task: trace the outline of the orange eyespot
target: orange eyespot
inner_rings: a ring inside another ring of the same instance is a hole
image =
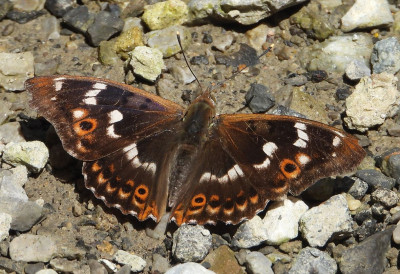
[[[196,195],[192,198],[191,205],[193,207],[203,207],[206,203],[206,198],[204,194],[201,193]]]
[[[73,124],[73,127],[74,131],[79,135],[77,136],[82,136],[87,134],[95,130],[97,126],[97,120],[92,118],[88,118],[77,122]]]
[[[290,179],[297,178],[301,172],[301,171],[298,165],[293,161],[289,159],[283,159],[280,163],[280,167],[281,171],[285,177]]]

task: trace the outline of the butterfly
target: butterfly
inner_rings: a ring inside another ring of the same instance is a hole
[[[365,156],[365,151],[359,146],[356,138],[344,132],[321,123],[295,117],[263,114],[216,114],[216,104],[210,89],[206,90],[185,109],[173,102],[134,87],[108,80],[89,77],[60,75],[44,77],[36,77],[26,81],[26,89],[32,94],[31,105],[53,125],[61,140],[64,148],[70,155],[83,161],[84,185],[108,206],[118,208],[124,214],[134,215],[140,220],[151,218],[157,221],[169,210],[170,219],[178,225],[185,223],[214,224],[218,221],[235,224],[250,218],[265,208],[269,200],[281,200],[289,193],[297,195],[321,178],[339,174],[353,170]]]

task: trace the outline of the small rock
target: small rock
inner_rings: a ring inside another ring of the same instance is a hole
[[[191,83],[196,80],[195,79],[194,75],[191,72],[188,67],[183,68],[179,66],[173,66],[169,69],[173,77],[178,81],[183,84],[187,84]]]
[[[233,273],[237,274],[244,273],[244,272],[239,265],[236,259],[233,251],[226,245],[223,245],[208,254],[206,258],[204,259],[203,264],[206,262],[210,264],[210,268],[209,269],[219,274],[233,274]]]
[[[371,62],[373,69],[373,73],[378,74],[383,72],[387,72],[391,74],[396,74],[400,69],[400,44],[396,37],[389,37],[391,38],[384,39],[375,43],[371,57]]]
[[[371,76],[371,71],[369,67],[363,61],[359,60],[354,60],[348,64],[345,70],[346,77],[353,81],[361,79],[362,77],[369,76],[367,77]]]
[[[45,8],[52,14],[57,17],[61,17],[70,10],[73,9],[74,0],[47,0],[45,3]]]
[[[347,234],[350,234],[353,230],[352,225],[352,221],[346,200],[342,195],[335,195],[325,202],[318,206],[311,208],[305,213],[303,215],[300,220],[300,230],[303,236],[308,242],[313,247],[317,246],[321,247],[325,245],[327,241],[338,236],[342,237]]]
[[[101,11],[95,16],[93,24],[88,27],[87,34],[93,46],[98,46],[101,41],[107,40],[111,37],[119,32],[123,30],[124,21],[118,17],[111,13],[106,11]]]
[[[137,46],[143,46],[143,34],[142,29],[136,26],[135,26],[123,31],[122,32],[115,40],[115,51],[123,56],[134,49]]]
[[[112,41],[101,41],[98,48],[98,53],[100,62],[105,65],[116,65],[120,58],[116,52],[116,50],[115,41],[111,40]]]
[[[89,27],[94,21],[94,15],[91,13],[89,13],[88,7],[84,5],[82,5],[70,10],[64,14],[62,18],[64,23],[80,33],[85,34]]]
[[[89,264],[90,269],[91,273],[102,274],[108,274],[108,272],[107,270],[102,264],[95,260],[91,259],[88,264]]]
[[[397,192],[384,188],[377,188],[371,195],[372,199],[383,204],[384,206],[388,207],[392,207],[396,205],[399,201],[399,196],[398,198]]]
[[[266,43],[268,38],[270,37],[274,37],[275,35],[275,29],[271,28],[264,24],[259,24],[259,25],[252,29],[246,32],[246,37],[248,38],[250,46],[251,46],[257,50],[261,50],[264,44],[265,43]]]
[[[19,11],[15,9],[13,9],[7,13],[7,18],[20,24],[24,24],[41,16],[47,13],[46,12],[46,11],[42,9],[38,10],[26,11]]]
[[[261,218],[257,214],[253,218],[241,224],[234,235],[232,241],[232,246],[239,248],[249,248],[257,246],[266,241],[268,236],[267,232],[264,228],[264,224]]]
[[[32,141],[30,142],[21,142],[17,143],[11,142],[7,144],[3,153],[3,160],[9,164],[14,166],[19,165],[24,165],[32,172],[37,173],[41,171],[44,167],[49,157],[49,152],[45,144],[39,141]]]
[[[150,227],[146,228],[146,235],[152,238],[161,240],[165,238],[165,234],[166,230],[169,220],[170,215],[168,214],[164,214],[166,215],[163,215],[159,223],[153,228]]]
[[[131,57],[130,65],[131,65],[135,74],[139,75],[145,79],[151,81],[155,81],[161,73],[162,69],[165,69],[165,65],[163,61],[163,56],[161,51],[157,49],[153,49],[148,47],[142,46],[138,46],[131,52],[129,54]]]
[[[14,53],[0,52],[0,85],[5,89],[10,91],[21,90],[25,90],[24,84],[26,80],[34,76],[34,58],[32,52]]]
[[[250,273],[257,274],[272,274],[274,273],[271,267],[272,267],[272,262],[265,256],[261,253],[256,251],[253,251],[246,255],[246,264],[248,269]]]
[[[398,153],[390,156],[388,160],[387,165],[388,172],[392,178],[396,179],[399,184],[400,182],[400,153]]]
[[[152,257],[152,271],[161,273],[165,273],[168,269],[170,267],[169,264],[168,259],[160,255],[161,254],[154,253]]]
[[[289,270],[289,274],[317,273],[335,274],[337,271],[337,265],[334,259],[332,258],[326,253],[315,248],[307,247],[300,251],[300,253],[296,256],[293,264],[291,269]]]
[[[225,52],[232,44],[234,40],[234,38],[232,34],[230,33],[226,33],[222,35],[216,37],[213,42],[213,46],[217,49],[222,52]]]
[[[0,212],[0,242],[7,238],[9,235],[9,231],[11,227],[11,224],[12,218],[10,214]]]
[[[352,211],[356,210],[362,205],[361,201],[358,200],[353,198],[351,195],[346,195],[347,204],[350,211]]]
[[[174,232],[173,237],[173,241],[172,252],[175,259],[180,262],[199,261],[204,259],[208,253],[211,247],[212,243],[212,237],[209,231],[203,227],[199,225],[195,226],[189,225],[182,225],[178,230]]]
[[[393,117],[396,113],[400,104],[400,92],[397,88],[397,83],[398,79],[392,74],[384,72],[380,74],[375,74],[370,77],[366,77],[362,78],[355,88],[354,92],[346,99],[346,117],[343,119],[349,128],[358,130],[364,132],[369,128],[382,124],[387,117]]]
[[[0,139],[2,142],[6,144],[12,142],[24,142],[25,140],[23,136],[21,131],[21,127],[19,122],[11,122],[0,125]]]
[[[57,255],[57,247],[54,241],[50,236],[26,234],[24,234],[15,238],[11,241],[9,251],[11,259],[16,261],[37,262],[49,262],[53,256]]]
[[[175,25],[180,25],[184,23],[188,20],[188,8],[185,2],[178,0],[168,0],[166,1],[157,3],[152,5],[148,5],[144,7],[144,12],[142,16],[142,19],[147,26],[152,30],[156,30],[163,29]]]
[[[355,29],[368,28],[372,28],[387,27],[391,25],[394,20],[387,0],[356,0],[354,4],[341,19],[342,23],[341,28],[344,32],[348,32]]]
[[[33,264],[27,264],[25,268],[24,269],[25,273],[28,274],[35,274],[39,271],[45,269],[45,264],[43,263],[35,263]]]
[[[118,250],[114,256],[114,260],[120,264],[126,265],[130,265],[131,267],[131,271],[134,272],[138,272],[143,271],[143,270],[146,266],[146,261],[141,258],[141,257],[134,255],[122,250]]]
[[[400,244],[400,221],[399,221],[396,226],[396,227],[393,231],[392,238],[393,236],[393,240],[396,244]]]
[[[193,273],[200,274],[214,274],[216,273],[205,268],[201,265],[196,263],[190,262],[186,262],[188,263],[179,264],[169,269],[165,274],[195,274]]]
[[[357,235],[358,239],[360,242],[364,240],[368,237],[374,234],[377,230],[377,221],[374,219],[367,219],[363,221],[363,222],[357,229],[355,234]]]
[[[339,264],[340,270],[343,274],[358,273],[361,269],[363,273],[383,273],[386,263],[386,258],[385,253],[389,250],[390,246],[391,239],[395,226],[388,228],[384,231],[376,233],[366,239],[362,242],[353,247],[349,248],[343,252]]]
[[[58,273],[72,273],[78,269],[81,269],[82,265],[81,263],[75,260],[69,260],[65,258],[54,258],[49,263],[54,270],[58,271]]]
[[[113,273],[117,271],[118,270],[117,265],[106,259],[100,259],[99,262],[106,268],[108,273]]]
[[[159,49],[163,53],[163,57],[166,58],[175,55],[181,51],[177,38],[177,32],[179,32],[182,46],[185,51],[191,43],[191,35],[189,29],[185,27],[181,26],[172,26],[161,30],[157,30],[146,33],[144,37],[147,45],[152,48]]]
[[[56,17],[52,16],[48,16],[50,17],[46,17],[42,22],[42,30],[47,40],[51,40],[59,39],[60,37],[60,26],[59,22]]]
[[[368,184],[362,180],[358,178],[356,178],[353,184],[350,188],[348,192],[348,194],[349,194],[356,199],[360,199],[364,197],[368,190]]]
[[[248,91],[245,96],[246,103],[249,107],[253,113],[262,113],[267,111],[274,106],[275,102],[275,99],[266,86],[260,84],[254,83],[253,83]]]
[[[395,185],[395,179],[386,176],[381,172],[377,170],[373,169],[367,169],[365,170],[360,170],[356,172],[355,176],[367,183],[367,184],[375,189],[379,187],[382,187],[388,189],[392,189]]]
[[[3,20],[8,12],[13,8],[13,4],[8,0],[4,0],[6,1],[1,1],[0,4],[0,20]]]
[[[57,274],[57,272],[51,269],[42,269],[44,270],[40,270],[34,274]]]
[[[305,92],[301,91],[301,89],[296,87],[293,90],[289,108],[304,115],[309,119],[321,122],[327,124],[329,120],[326,110],[325,105],[318,101],[311,95]]]

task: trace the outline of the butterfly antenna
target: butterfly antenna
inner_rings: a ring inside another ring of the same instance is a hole
[[[202,85],[201,84],[191,68],[187,59],[181,42],[180,33],[181,32],[177,31],[177,37],[178,43],[182,52],[184,59],[191,73],[194,77],[198,84],[201,90],[203,91]]]
[[[248,65],[244,64],[238,66],[238,70],[236,70],[228,79],[227,77],[224,81],[218,82],[216,85],[215,83],[214,90],[215,88],[216,87],[220,87],[226,82],[233,79],[234,78],[244,70],[249,67]],[[271,44],[268,48],[257,57],[257,60],[261,59],[261,58],[269,52],[271,51],[274,46],[274,44]]]

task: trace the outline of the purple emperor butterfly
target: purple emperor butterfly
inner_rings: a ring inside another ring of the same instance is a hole
[[[131,214],[142,220],[149,218],[159,221],[168,208],[171,212],[170,218],[179,225],[186,223],[215,223],[219,221],[235,224],[252,217],[259,211],[265,208],[268,201],[282,199],[289,193],[297,195],[321,178],[353,170],[361,161],[366,154],[354,137],[335,128],[316,122],[295,117],[260,114],[234,114],[216,115],[215,102],[209,90],[202,93],[186,110],[177,104],[128,85],[102,79],[64,75],[32,78],[26,82],[26,88],[32,95],[31,105],[54,126],[66,151],[74,157],[83,161],[83,173],[86,187],[108,206],[118,208],[125,214]]]

